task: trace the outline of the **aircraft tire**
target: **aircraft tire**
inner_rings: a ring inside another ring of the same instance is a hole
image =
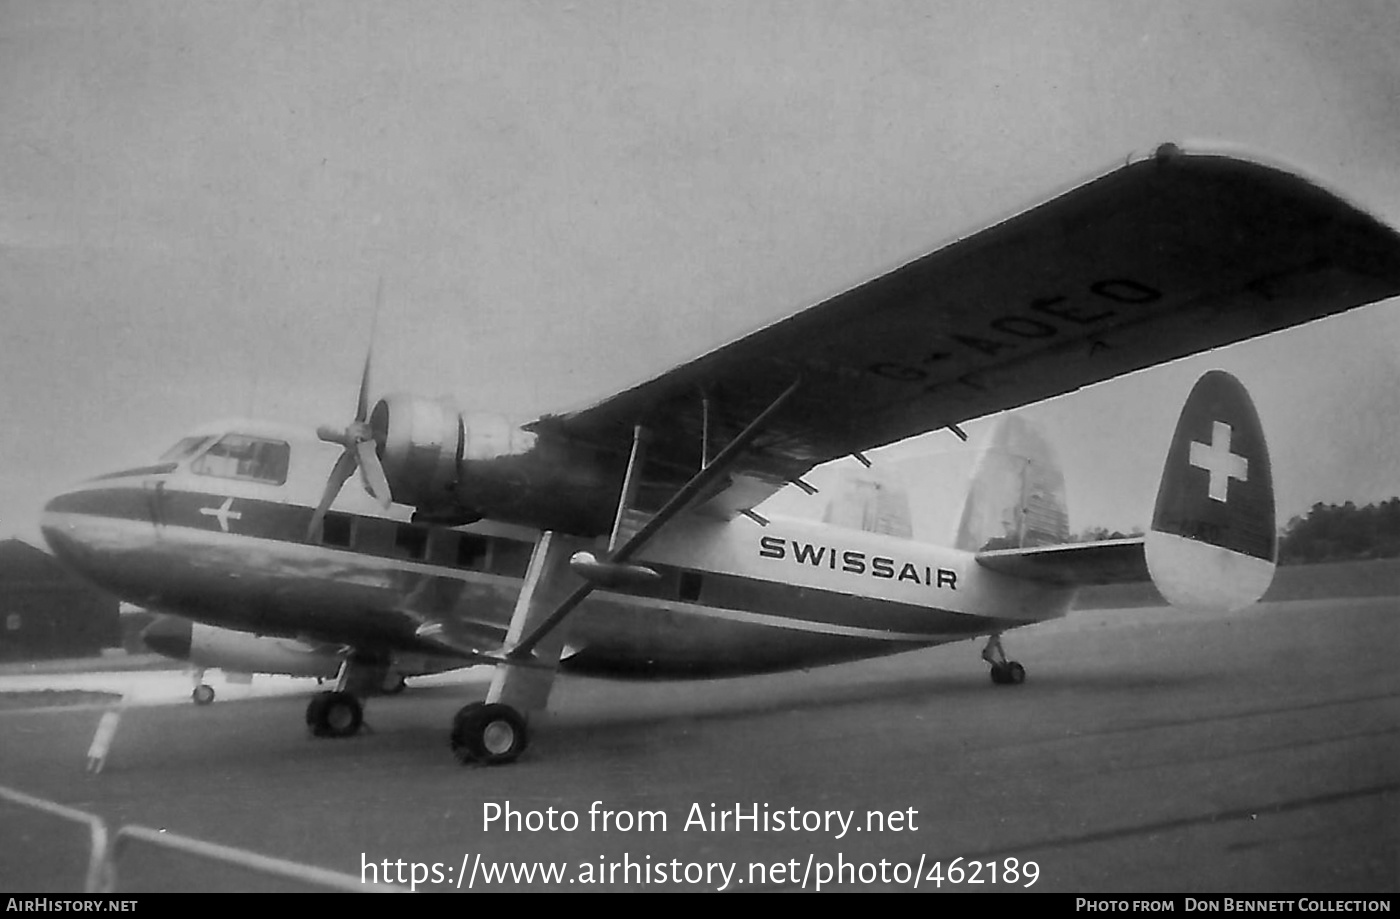
[[[193,703],[202,706],[211,704],[215,699],[216,694],[214,689],[210,686],[206,684],[200,684],[193,689],[191,696]]]
[[[468,743],[467,738],[474,712],[484,707],[485,703],[480,701],[467,704],[458,711],[454,717],[452,729],[450,736],[450,744],[454,754],[460,763],[465,765],[477,762],[477,758],[473,747]]]
[[[476,702],[463,707],[454,718],[451,740],[452,749],[460,762],[488,765],[501,765],[514,761],[528,746],[528,731],[524,718],[512,707],[503,704]]]
[[[386,675],[385,684],[381,688],[381,692],[385,695],[396,695],[403,692],[406,687],[406,680],[401,674]]]
[[[1011,661],[1004,664],[993,665],[990,670],[990,675],[993,682],[998,685],[1017,685],[1023,683],[1026,677],[1026,670],[1019,662]]]
[[[308,704],[306,715],[307,725],[314,737],[350,737],[358,732],[363,722],[363,708],[356,696],[343,692],[324,692],[314,695]]]
[[[330,694],[325,690],[314,695],[309,701],[306,710],[305,718],[308,729],[314,733],[314,728],[321,716],[321,712],[324,707],[325,697]]]

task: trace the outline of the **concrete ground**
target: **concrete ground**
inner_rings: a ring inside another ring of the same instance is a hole
[[[455,708],[483,693],[480,673],[420,681],[402,695],[369,703],[370,732],[348,740],[311,740],[302,713],[315,682],[258,678],[251,687],[220,688],[220,701],[204,709],[188,704],[189,680],[168,674],[48,675],[48,687],[131,693],[104,773],[89,777],[82,766],[104,703],[0,705],[0,784],[97,814],[112,827],[136,823],[357,875],[368,865],[437,877],[431,888],[528,889],[792,889],[911,889],[976,890],[1027,889],[1025,873],[1006,884],[1005,868],[1036,864],[1035,890],[1090,892],[1395,892],[1400,881],[1400,602],[1388,597],[1268,603],[1229,617],[1200,617],[1160,608],[1077,612],[1064,621],[1006,634],[1006,650],[1030,672],[1024,686],[992,686],[973,642],[803,673],[694,683],[657,684],[560,679],[550,713],[519,763],[500,768],[462,768],[452,758],[445,738]],[[0,803],[0,890],[80,890],[87,839],[76,827]],[[252,873],[147,849],[132,849],[119,864],[122,890],[285,890]],[[559,864],[564,879],[485,879],[498,865],[519,872],[538,863]],[[770,817],[767,825],[709,826],[734,808]],[[778,813],[826,825],[792,831],[772,820]],[[0,694],[43,687],[0,675]],[[485,819],[508,809],[522,815],[519,829]],[[529,813],[546,822],[553,807],[556,829],[528,829]],[[576,830],[559,827],[568,811],[579,817]]]

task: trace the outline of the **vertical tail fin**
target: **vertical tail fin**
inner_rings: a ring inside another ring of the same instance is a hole
[[[974,468],[955,544],[957,548],[973,552],[1067,543],[1069,532],[1063,475],[1051,447],[1042,430],[1026,419],[1006,414],[998,420]]]
[[[1223,371],[1212,371],[1199,378],[1183,408],[1168,454],[1145,547],[1147,566],[1159,591],[1175,606],[1232,611],[1259,600],[1272,581],[1277,551],[1275,511],[1270,462],[1261,425],[1248,393],[1239,381]]]
[[[823,522],[859,530],[904,538],[912,538],[912,522],[907,489],[891,475],[871,469],[847,470],[838,479],[823,515]]]

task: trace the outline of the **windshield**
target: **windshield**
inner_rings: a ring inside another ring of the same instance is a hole
[[[247,480],[280,485],[286,481],[290,450],[288,443],[248,435],[231,433],[224,436],[191,464],[193,473],[227,478]]]
[[[185,437],[158,457],[160,462],[177,462],[188,457],[213,440],[213,436],[207,435]]]

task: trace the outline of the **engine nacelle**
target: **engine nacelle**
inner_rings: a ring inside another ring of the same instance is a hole
[[[335,676],[341,663],[336,653],[292,639],[252,634],[191,621],[176,616],[159,616],[143,632],[143,640],[151,650],[173,659],[188,661],[194,665],[244,673],[267,673],[330,678]]]
[[[487,461],[504,457],[525,455],[534,448],[538,437],[532,432],[523,430],[504,416],[485,413],[472,413],[461,416],[463,436],[463,458],[469,461]]]
[[[517,493],[530,477],[512,459],[528,455],[536,446],[536,435],[519,427],[503,416],[483,413],[460,415],[450,400],[437,400],[408,395],[391,395],[377,403],[369,420],[380,449],[380,458],[395,501],[428,510],[467,501],[484,503],[478,510],[514,505],[519,499]],[[452,494],[465,477],[470,477],[467,490]]]
[[[430,506],[446,502],[459,476],[464,440],[463,421],[451,401],[430,399],[409,395],[392,395],[379,401],[371,412],[370,423],[379,447],[380,460],[395,501],[416,506]]]

